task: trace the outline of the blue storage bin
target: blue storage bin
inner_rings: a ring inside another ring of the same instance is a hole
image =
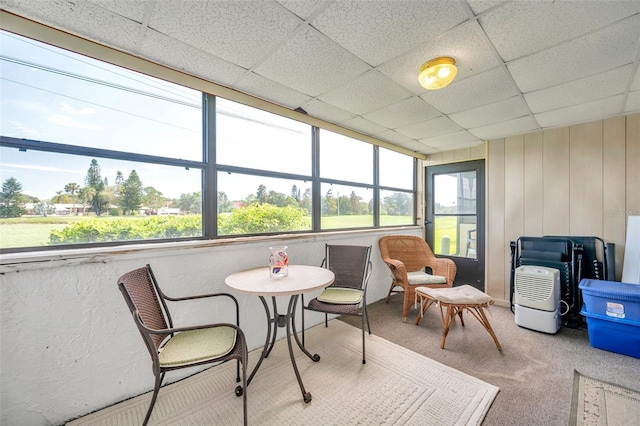
[[[637,358],[640,358],[640,321],[634,321],[614,318],[614,317],[587,312],[584,307],[580,313],[586,317],[590,343],[593,347],[625,355]]]
[[[640,323],[640,284],[635,284],[609,281],[586,279],[582,279],[578,286],[582,291],[582,296],[584,304],[583,311],[590,314],[594,314],[611,318],[628,320]],[[586,316],[582,311],[581,314]]]

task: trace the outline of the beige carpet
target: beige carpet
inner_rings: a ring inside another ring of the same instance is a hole
[[[640,392],[634,391],[592,378],[583,375],[575,370],[574,385],[570,420],[569,425],[588,426],[592,425],[603,426],[628,426],[640,424]]]
[[[316,364],[302,354],[294,343],[294,351],[305,387],[314,399],[308,404],[304,403],[290,363],[286,340],[279,340],[270,355],[263,363],[248,389],[249,423],[256,425],[454,425],[479,425],[499,391],[497,387],[446,366],[373,335],[367,335],[367,365],[361,364],[361,333],[359,329],[334,319],[326,329],[322,324],[306,331],[306,343],[311,352],[321,354],[321,360]],[[149,424],[158,425],[229,425],[242,423],[242,399],[235,396],[235,364],[228,363],[200,373],[161,389]],[[68,425],[136,425],[141,423],[150,400],[150,392],[72,421]],[[258,350],[250,353],[250,368],[254,365],[259,355]]]

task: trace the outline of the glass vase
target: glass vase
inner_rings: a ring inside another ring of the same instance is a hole
[[[276,246],[272,247],[269,247],[270,251],[269,264],[270,277],[277,278],[284,277],[288,275],[288,256],[286,251],[288,247],[286,246]]]

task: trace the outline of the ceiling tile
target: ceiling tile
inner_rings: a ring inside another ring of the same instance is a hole
[[[112,12],[140,23],[142,23],[144,18],[145,10],[148,6],[153,7],[155,2],[148,0],[129,1],[107,0],[86,0],[90,3],[92,3]]]
[[[358,115],[362,115],[381,108],[392,103],[396,103],[411,96],[408,91],[375,70],[372,70],[336,89],[319,97],[322,100]]]
[[[627,113],[640,112],[640,91],[632,91],[634,92],[630,92],[625,106],[625,113]]]
[[[640,12],[640,4],[637,0],[619,1],[584,0],[577,3],[573,1],[539,0],[535,1],[514,1],[481,17],[479,21],[504,61],[510,61],[558,44],[594,31],[624,18]]]
[[[513,135],[527,133],[531,131],[539,129],[539,127],[535,119],[530,116],[526,116],[500,123],[499,123],[472,129],[469,130],[472,134],[477,136],[478,138],[486,140]]]
[[[170,67],[213,82],[227,86],[231,86],[236,83],[246,70],[236,65],[232,64],[203,51],[150,29],[147,29],[139,50],[141,54],[156,62],[165,64]]]
[[[565,125],[575,124],[590,121],[597,118],[602,118],[619,114],[622,108],[623,95],[618,95],[610,98],[595,101],[557,110],[535,114],[537,121],[544,127],[555,127]]]
[[[439,148],[447,148],[454,145],[471,144],[481,143],[482,141],[475,136],[466,131],[460,131],[448,134],[436,137],[420,139],[419,142],[432,147]]]
[[[375,123],[362,117],[355,117],[340,124],[346,127],[358,131],[365,134],[373,134],[380,133],[385,131],[385,127]]]
[[[251,72],[248,72],[240,79],[236,85],[238,89],[244,92],[289,108],[294,109],[306,102],[310,97],[278,83]]]
[[[500,5],[506,3],[505,0],[467,0],[468,5],[476,16],[492,8]]]
[[[462,128],[446,117],[442,116],[434,119],[409,126],[396,129],[396,131],[409,137],[416,139],[425,139],[460,131]]]
[[[408,144],[416,141],[415,140],[399,133],[393,130],[388,130],[381,133],[376,134],[375,136],[381,139],[389,142],[395,144]]]
[[[454,113],[492,103],[509,98],[518,94],[516,90],[501,68],[499,67],[482,73],[463,80],[457,81],[442,89],[434,91],[429,91],[420,97],[442,112],[446,114]]]
[[[408,53],[381,65],[375,69],[397,81],[415,94],[423,94],[426,90],[418,82],[418,72],[423,63],[431,59],[443,56],[448,56],[454,58],[458,71],[456,79],[460,80],[497,66],[499,63],[476,21],[472,21],[459,26],[431,41],[423,44]]]
[[[256,73],[312,96],[317,96],[345,83],[370,69],[370,67],[347,51],[336,45],[312,28],[306,27],[291,38],[282,46],[254,69]],[[308,52],[313,52],[312,56]]]
[[[65,2],[41,1],[2,0],[2,9],[9,11],[16,10],[20,15],[38,22],[43,22],[52,27],[62,29],[67,32],[129,52],[136,52],[139,36],[142,29],[140,24],[87,1]]]
[[[534,113],[557,109],[608,97],[622,93],[626,90],[627,85],[631,75],[632,65],[626,65],[621,67],[578,80],[525,94],[524,96],[531,109]]]
[[[448,117],[464,128],[474,128],[505,121],[526,115],[530,112],[523,100],[521,96],[515,96],[502,101],[465,111],[452,114]]]
[[[509,63],[508,67],[520,89],[524,93],[545,88],[614,68],[634,61],[640,30],[640,14],[605,29],[554,47],[548,50]]]
[[[439,116],[442,114],[418,97],[413,96],[398,103],[364,115],[363,117],[370,120],[392,129],[413,124]]]
[[[352,118],[356,115],[342,109],[319,100],[317,98],[313,98],[304,104],[302,107],[309,115],[329,122],[339,124]]]
[[[275,2],[269,1],[251,1],[247,2],[225,1],[192,1],[187,3],[180,1],[158,1],[148,26],[154,29],[242,67],[249,68],[282,43],[291,32],[303,22],[298,17]]]
[[[323,12],[312,21],[312,25],[330,38],[361,58],[369,64],[375,66],[429,41],[445,31],[464,21],[467,17],[462,8],[457,2],[428,1],[420,0],[405,0],[401,1],[340,1],[331,3]]]
[[[326,6],[326,0],[303,0],[305,1],[297,0],[275,0],[279,3],[291,11],[299,17],[305,20],[315,13],[319,9],[324,9]]]

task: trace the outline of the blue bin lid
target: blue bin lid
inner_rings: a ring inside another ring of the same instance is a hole
[[[584,292],[591,295],[616,296],[620,297],[637,298],[640,302],[640,284],[625,283],[621,282],[589,279],[582,279],[579,284],[579,288]]]

